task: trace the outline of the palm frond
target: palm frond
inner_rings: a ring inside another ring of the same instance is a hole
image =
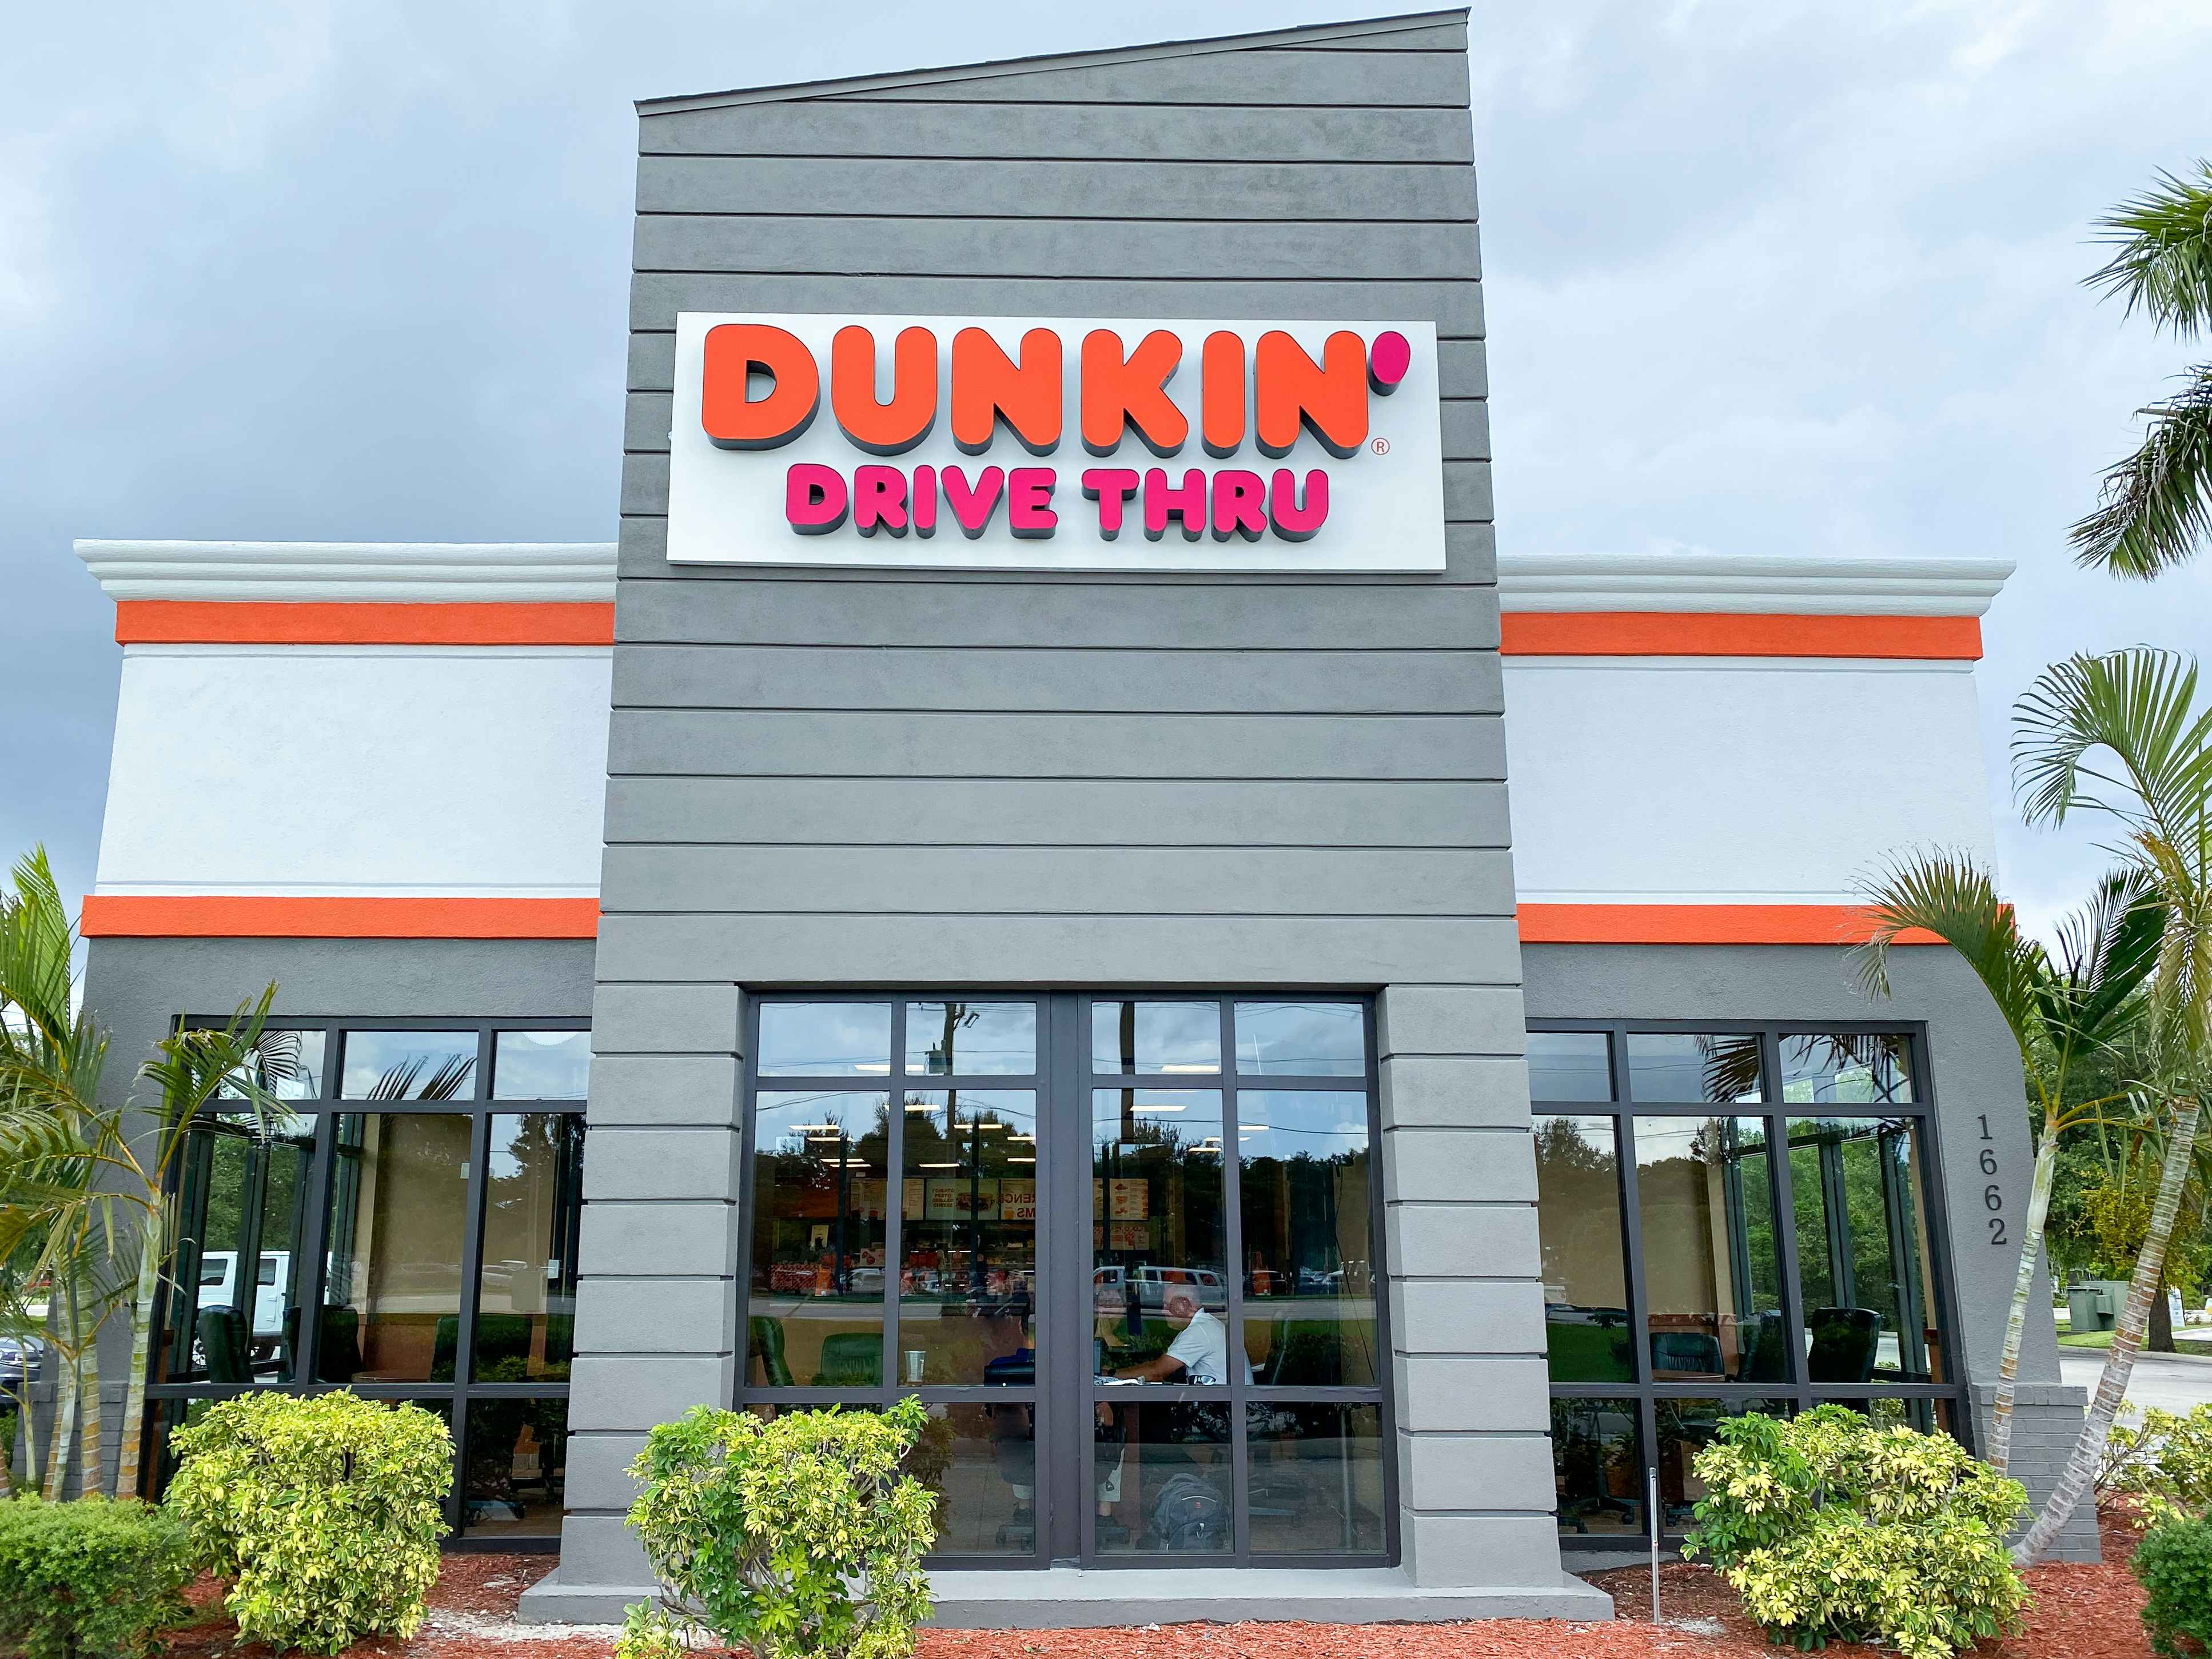
[[[2172,916],[2150,872],[2138,866],[2108,873],[2087,904],[2064,919],[2059,929],[2059,959],[2054,977],[2039,994],[2055,1048],[2063,1056],[2107,1047],[2137,1023],[2136,1006],[2158,966]]]
[[[2037,987],[2051,975],[2047,957],[2039,943],[2021,936],[2013,910],[1999,896],[1990,872],[1966,853],[1936,850],[1897,855],[1882,872],[1861,884],[1866,913],[1874,927],[1870,938],[1851,954],[1862,986],[1873,996],[1889,995],[1888,954],[1901,935],[1920,930],[1933,933],[1958,951],[1985,987],[2025,1051],[2036,1041],[2042,1026]]]
[[[2136,450],[2107,469],[2100,483],[2097,507],[2069,531],[2078,565],[2103,568],[2118,576],[2148,580],[2192,558],[2212,542],[2212,364],[2199,364],[2179,377],[2186,383],[2176,395],[2137,410],[2148,422]]]
[[[2203,803],[2212,786],[2212,711],[2196,711],[2197,671],[2194,661],[2177,653],[2137,647],[2100,655],[2078,655],[2048,668],[2015,703],[2013,761],[2015,791],[2027,822],[2058,824],[2073,811],[2102,811],[2125,824],[2130,837],[2149,831],[2171,842],[2185,859],[2194,863],[2204,841]]]
[[[2100,241],[2116,249],[2107,264],[2084,281],[2106,296],[2124,298],[2129,315],[2140,307],[2157,325],[2187,337],[2212,322],[2212,161],[2199,160],[2194,178],[2162,171],[2150,189],[2097,222]]]

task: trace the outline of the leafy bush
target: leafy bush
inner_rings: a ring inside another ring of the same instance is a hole
[[[2212,1404],[2203,1404],[2182,1417],[2154,1407],[2144,1413],[2140,1424],[2116,1423],[2111,1431],[2094,1486],[2098,1497],[2130,1498],[2138,1528],[2206,1513],[2212,1506]]]
[[[191,1575],[185,1529],[171,1515],[134,1500],[113,1501],[97,1497],[53,1504],[28,1496],[0,1503],[0,1644],[19,1648],[27,1659],[100,1659],[152,1652],[155,1631],[184,1617],[186,1610],[180,1591]]]
[[[2201,1517],[2185,1517],[2160,1523],[2147,1533],[2130,1563],[2148,1595],[2142,1617],[2154,1651],[2165,1656],[2194,1656],[2212,1650],[2212,1523]]]
[[[1698,1524],[1683,1553],[1705,1556],[1741,1594],[1747,1612],[1776,1640],[1809,1649],[1842,1639],[1892,1647],[1914,1659],[1937,1659],[2014,1627],[2027,1595],[2005,1546],[2005,1535],[2027,1506],[2024,1489],[1980,1464],[1949,1437],[1875,1424],[1846,1407],[1830,1404],[1785,1422],[1755,1414],[1728,1421],[1693,1463],[1707,1494],[1694,1506]]]
[[[306,1397],[258,1393],[223,1401],[172,1438],[182,1461],[167,1500],[189,1526],[194,1559],[233,1582],[224,1604],[238,1621],[241,1638],[333,1654],[365,1634],[413,1635],[423,1615],[425,1594],[437,1577],[443,1500],[452,1484],[453,1447],[446,1424],[418,1406],[392,1407],[343,1392]]]
[[[900,1467],[930,1422],[924,1407],[910,1397],[881,1414],[835,1409],[781,1413],[773,1418],[702,1406],[653,1429],[630,1472],[643,1488],[629,1513],[664,1588],[659,1609],[634,1608],[623,1636],[620,1659],[668,1659],[684,1634],[703,1628],[728,1645],[750,1647],[757,1659],[890,1659],[913,1651],[915,1626],[932,1602],[920,1560],[934,1539],[933,1496]]]

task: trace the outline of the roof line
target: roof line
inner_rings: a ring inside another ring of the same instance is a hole
[[[846,94],[874,90],[1250,49],[1301,42],[1380,35],[1466,21],[1469,9],[1464,6],[1254,33],[1157,42],[1128,46],[1036,55],[891,72],[640,100],[634,105],[641,118],[708,108]]]

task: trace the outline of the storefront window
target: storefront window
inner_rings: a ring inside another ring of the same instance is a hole
[[[753,1220],[749,1328],[758,1382],[831,1388],[874,1387],[882,1384],[888,1206],[888,1095],[779,1091],[759,1095],[753,1117]]]
[[[1565,1116],[1538,1119],[1534,1127],[1550,1377],[1555,1382],[1632,1382],[1635,1365],[1628,1300],[1616,1130],[1609,1117]]]
[[[1944,1296],[1929,1227],[1936,1188],[1926,1151],[1932,1109],[1910,1033],[1778,1030],[1649,1030],[1625,1023],[1531,1031],[1528,1042],[1561,1532],[1593,1540],[1644,1535],[1648,1477],[1656,1475],[1662,1531],[1680,1535],[1700,1493],[1691,1461],[1729,1417],[1754,1411],[1784,1416],[1832,1401],[1887,1421],[1963,1434],[1969,1420],[1948,1352]],[[1627,1073],[1628,1101],[1613,1105],[1612,1059]]]
[[[1365,1093],[1318,1091],[1243,1091],[1239,1097],[1238,1137],[1243,1255],[1244,1344],[1255,1380],[1272,1387],[1375,1385],[1381,1376],[1376,1339],[1367,1105]]]
[[[369,1399],[418,1404],[441,1415],[453,1430],[456,1464],[447,1520],[455,1533],[550,1549],[558,1535],[565,1468],[567,1397],[573,1352],[589,1035],[581,1030],[425,1019],[398,1025],[294,1025],[265,1033],[250,1067],[191,1132],[175,1192],[179,1238],[163,1288],[149,1393],[149,1474],[155,1492],[171,1471],[167,1437],[220,1395],[246,1386],[284,1389],[341,1384]],[[289,1109],[266,1119],[241,1106],[248,1082]]]
[[[937,1559],[988,1566],[1064,1557],[1200,1563],[1387,1560],[1393,1509],[1370,1006],[1356,999],[1089,997],[1070,993],[1029,1000],[918,996],[821,1004],[763,997],[745,1132],[751,1155],[749,1301],[738,1398],[750,1410],[797,1409],[830,1400],[870,1410],[916,1395],[931,1420],[908,1464],[941,1500]],[[878,1052],[889,1056],[884,1090],[850,1081]],[[877,1048],[875,1009],[890,1021]]]
[[[1907,1119],[1824,1117],[1790,1119],[1789,1133],[1797,1253],[1810,1381],[1838,1384],[1940,1380],[1930,1363],[1942,1349],[1930,1313],[1934,1303],[1916,1121]]]
[[[1036,1340],[1038,1131],[1033,1091],[951,1091],[905,1095],[897,1379],[901,1383],[984,1383],[1011,1377],[1034,1382],[1038,1361]]]

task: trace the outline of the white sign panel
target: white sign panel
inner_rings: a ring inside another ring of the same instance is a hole
[[[1188,321],[684,313],[678,317],[667,552],[672,562],[1052,570],[1432,572],[1445,566],[1436,333],[1431,323]]]

